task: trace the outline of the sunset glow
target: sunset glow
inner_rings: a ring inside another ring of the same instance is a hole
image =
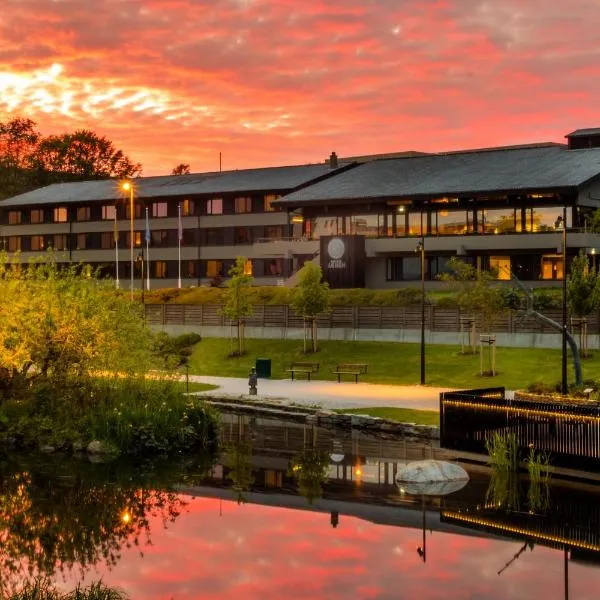
[[[42,133],[56,133],[85,127],[107,136],[134,160],[143,163],[145,175],[168,173],[179,162],[190,163],[193,171],[216,169],[220,151],[225,169],[323,161],[333,149],[341,156],[415,149],[430,151],[542,141],[561,141],[564,134],[579,127],[600,125],[596,99],[600,85],[598,16],[596,0],[571,0],[568,12],[561,3],[475,0],[366,1],[282,0],[56,0],[4,0],[0,20],[0,120],[24,115],[36,120]]]

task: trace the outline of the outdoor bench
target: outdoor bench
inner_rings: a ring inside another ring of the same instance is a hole
[[[311,374],[319,371],[319,363],[315,362],[293,362],[290,366],[286,371],[291,373],[291,378],[293,382],[295,374],[305,374],[309,382],[311,379]]]
[[[355,379],[355,383],[358,383],[358,379],[359,375],[367,373],[368,368],[368,364],[360,363],[346,363],[342,364],[338,364],[336,368],[332,372],[337,375],[339,384],[341,381],[341,375],[346,374],[350,375],[354,375]]]

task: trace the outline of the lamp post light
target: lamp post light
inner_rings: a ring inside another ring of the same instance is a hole
[[[123,190],[129,193],[130,224],[130,298],[133,302],[134,290],[134,187],[132,182],[126,181],[121,186]]]
[[[140,262],[141,268],[140,282],[141,296],[141,302],[144,307],[144,252],[143,245],[141,251],[137,257],[135,262]]]
[[[562,256],[563,270],[562,293],[562,349],[561,390],[562,394],[566,395],[568,391],[567,378],[567,207],[564,205],[562,220]]]
[[[421,239],[418,243],[415,251],[420,253],[421,275],[421,321],[420,344],[420,384],[425,385],[425,252],[423,230],[422,233]]]

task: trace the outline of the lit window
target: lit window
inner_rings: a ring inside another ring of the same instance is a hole
[[[8,214],[8,224],[11,225],[15,225],[20,224],[22,219],[22,215],[21,211],[9,211]]]
[[[234,209],[235,213],[250,213],[252,209],[252,201],[251,197],[237,197],[234,201]]]
[[[563,261],[561,255],[543,255],[541,261],[541,279],[548,280],[562,280],[563,276]]]
[[[67,222],[67,208],[65,207],[58,207],[54,209],[53,214],[53,221],[56,223],[62,223]]]
[[[141,247],[142,243],[142,232],[140,231],[134,231],[134,247]],[[130,232],[127,232],[126,237],[126,244],[129,249],[130,246],[130,241],[131,237]]]
[[[12,236],[8,237],[8,251],[11,252],[17,252],[21,250],[21,237],[17,236]]]
[[[222,261],[216,260],[209,260],[207,262],[206,277],[214,277],[221,276],[223,271],[223,265]]]
[[[44,215],[43,210],[39,209],[32,209],[30,215],[30,223],[32,224],[36,224],[43,223],[44,221]]]
[[[506,256],[491,256],[489,262],[491,270],[497,273],[496,277],[499,280],[511,280],[511,261],[510,257]]]
[[[167,263],[164,261],[155,261],[154,263],[155,277],[158,279],[166,278],[167,276]]]
[[[197,262],[190,260],[188,261],[183,261],[183,276],[187,278],[197,278]]]
[[[252,261],[248,259],[245,263],[244,266],[244,272],[243,270],[244,275],[249,275],[250,277],[253,273],[253,268]]]
[[[43,236],[35,235],[37,236],[31,236],[30,241],[30,247],[31,251],[43,251],[45,246]]]
[[[207,201],[207,214],[212,215],[217,215],[223,213],[223,202],[222,198],[214,198]]]
[[[189,216],[193,216],[195,211],[195,204],[193,200],[186,199],[181,203],[181,208],[182,216],[185,217]]]
[[[157,202],[152,204],[152,218],[162,218],[167,217],[167,202]]]
[[[116,215],[116,207],[113,205],[103,205],[102,208],[102,219],[105,220],[114,220]]]
[[[264,208],[265,212],[271,212],[277,210],[277,208],[272,206],[272,202],[276,200],[282,196],[275,194],[269,194],[264,196]]]
[[[86,206],[84,207],[78,207],[76,211],[76,220],[79,221],[89,221],[91,216],[90,206]]]

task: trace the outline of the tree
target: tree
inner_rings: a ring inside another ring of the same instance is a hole
[[[245,319],[253,314],[253,307],[249,301],[247,291],[253,284],[254,280],[252,276],[246,272],[249,261],[244,257],[238,256],[234,264],[230,269],[228,273],[230,278],[225,284],[226,288],[224,295],[224,303],[223,314],[231,320],[235,325],[237,349],[232,351],[232,356],[240,356],[244,354],[245,350],[244,327],[245,323]]]
[[[329,306],[329,287],[328,283],[322,281],[322,272],[321,267],[312,262],[307,262],[302,268],[298,275],[299,279],[298,284],[294,289],[292,294],[291,303],[294,311],[304,319],[304,352],[307,353],[307,322],[310,322],[311,326],[312,352],[318,351],[317,320],[317,315],[328,310]]]
[[[117,150],[110,140],[89,130],[78,130],[73,133],[49,136],[41,140],[33,157],[33,161],[41,176],[47,179],[46,183],[52,183],[60,181],[71,181],[116,178],[131,178],[141,173],[141,165],[132,162],[121,150]]]
[[[450,273],[442,275],[441,279],[447,282],[457,292],[457,299],[460,309],[466,313],[473,321],[473,326],[471,332],[471,345],[474,351],[476,344],[476,324],[478,320],[483,331],[489,333],[495,319],[504,309],[504,302],[502,290],[499,286],[495,285],[495,278],[492,272],[480,270],[469,264],[457,258],[453,257],[449,262]]]
[[[70,378],[84,380],[93,372],[101,371],[139,373],[147,368],[150,360],[151,332],[145,327],[139,306],[114,292],[108,283],[96,278],[89,268],[57,266],[50,252],[42,261],[21,265],[18,257],[9,258],[5,253],[0,253],[0,363],[2,366],[5,398],[30,388],[33,383],[47,382],[55,388]]]
[[[29,119],[21,118],[16,118],[5,123],[0,123],[0,198],[10,197],[35,187],[34,174],[32,170],[32,157],[41,137],[36,128],[35,122]]]
[[[587,256],[581,251],[578,256],[573,259],[570,273],[567,278],[567,300],[570,313],[575,315],[581,320],[580,331],[581,335],[580,340],[580,346],[584,357],[587,356],[587,326],[586,317],[600,306],[600,276],[597,271],[590,270]]]
[[[189,174],[191,173],[189,164],[182,163],[173,168],[171,175],[182,175]]]

